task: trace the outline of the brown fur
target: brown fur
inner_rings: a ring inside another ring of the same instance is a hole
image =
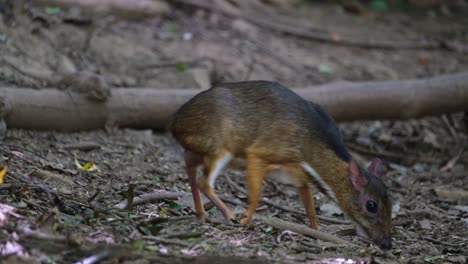
[[[319,106],[304,100],[288,89],[277,84],[268,82],[244,82],[227,84],[204,91],[182,106],[173,119],[170,129],[175,137],[185,149],[190,157],[186,162],[198,216],[203,221],[204,213],[200,207],[199,188],[220,210],[228,220],[233,218],[233,214],[221,200],[217,197],[209,183],[208,176],[220,159],[229,152],[235,158],[247,159],[247,182],[249,197],[249,206],[241,222],[245,224],[250,221],[260,201],[263,181],[267,173],[280,167],[286,170],[296,186],[304,202],[312,228],[317,229],[317,223],[312,192],[308,186],[313,183],[322,191],[328,188],[315,181],[302,166],[304,162],[316,171],[333,192],[336,197],[336,201],[343,211],[347,215],[368,233],[372,239],[389,239],[389,216],[385,215],[383,225],[367,213],[362,205],[361,197],[369,195],[367,190],[359,191],[352,184],[350,178],[349,165],[352,160],[344,145],[334,122]],[[388,198],[370,190],[370,197],[384,206],[384,213],[388,215]],[[195,166],[203,163],[205,170],[204,176],[198,179],[198,186],[193,186],[193,173]]]

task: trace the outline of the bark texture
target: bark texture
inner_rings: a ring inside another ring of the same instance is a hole
[[[62,91],[55,89],[45,89],[39,90],[2,87],[0,91],[0,112],[8,127],[41,130],[75,131],[104,128],[108,126],[135,128],[165,129],[172,115],[178,108],[201,90],[197,89],[164,89],[136,88],[114,88],[110,97],[103,101],[90,100],[85,94],[68,91]],[[427,79],[377,82],[334,82],[327,84],[294,90],[306,99],[323,105],[337,121],[367,120],[378,119],[400,119],[417,118],[430,115],[468,111],[468,72],[456,74],[444,75]]]

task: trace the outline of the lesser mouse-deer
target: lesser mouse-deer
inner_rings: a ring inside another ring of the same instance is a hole
[[[247,164],[248,208],[241,223],[245,224],[249,223],[261,199],[262,183],[268,172],[279,169],[286,172],[287,181],[297,187],[303,201],[312,229],[318,229],[313,194],[309,185],[313,185],[331,199],[337,203],[344,213],[355,225],[359,235],[372,241],[384,249],[391,249],[391,203],[385,187],[379,177],[381,173],[381,160],[374,160],[367,170],[358,165],[346,148],[335,122],[319,105],[305,100],[291,90],[277,83],[265,81],[249,81],[222,84],[198,94],[182,106],[175,115],[170,125],[170,131],[185,150],[185,162],[197,215],[200,220],[204,222],[205,214],[200,195],[200,190],[220,211],[228,219],[234,219],[234,214],[219,198],[214,191],[214,183],[219,174],[233,158],[245,159]],[[197,166],[203,166],[204,174],[197,178]]]

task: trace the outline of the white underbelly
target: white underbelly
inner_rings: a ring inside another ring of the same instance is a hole
[[[272,171],[267,174],[267,178],[279,183],[296,187],[301,187],[302,185],[296,177],[291,176],[290,172],[287,170],[283,168],[279,168],[277,169]]]

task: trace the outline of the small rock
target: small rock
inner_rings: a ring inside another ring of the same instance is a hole
[[[254,37],[258,35],[258,28],[249,23],[242,19],[237,19],[232,22],[232,27],[237,30],[251,37]]]
[[[372,140],[369,137],[365,136],[366,137],[362,136],[359,136],[356,140],[356,142],[360,145],[366,146],[370,146],[372,144]]]
[[[182,40],[188,41],[192,39],[193,38],[193,34],[190,32],[185,32],[182,37],[184,39]]]
[[[426,219],[419,221],[419,224],[422,229],[424,229],[428,230],[432,229],[432,227],[430,221],[429,221]]]
[[[71,74],[77,72],[77,69],[74,63],[67,56],[63,55],[61,55],[58,60],[56,68],[57,68],[57,72],[60,74]]]
[[[398,199],[397,201],[393,203],[392,208],[392,218],[396,217],[397,216],[401,209],[400,202]]]
[[[419,173],[424,172],[427,168],[427,166],[426,166],[421,163],[416,163],[413,167],[413,169],[414,171]]]

